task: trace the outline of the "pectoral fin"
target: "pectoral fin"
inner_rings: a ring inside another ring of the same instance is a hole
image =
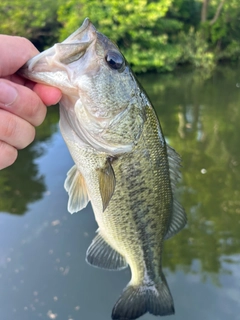
[[[89,199],[86,186],[85,181],[82,175],[78,170],[75,164],[67,173],[67,177],[65,181],[64,186],[69,195],[68,206],[68,211],[71,213],[77,212],[81,210],[86,207],[89,201]]]
[[[97,235],[93,240],[87,251],[86,256],[86,261],[90,264],[96,267],[97,267],[110,270],[120,270],[126,268],[128,265],[124,257],[121,255],[108,244],[99,233]]]
[[[103,168],[98,169],[99,181],[99,188],[102,200],[103,207],[103,211],[105,211],[114,192],[116,182],[114,172],[110,162],[108,158],[105,165]]]

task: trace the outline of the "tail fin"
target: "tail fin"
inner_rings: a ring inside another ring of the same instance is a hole
[[[125,320],[136,319],[144,314],[148,312],[154,315],[161,315],[161,316],[174,314],[174,305],[172,297],[164,275],[162,273],[161,280],[158,284],[145,284],[141,286],[133,286],[130,284],[126,287],[121,296],[114,306],[112,313],[112,320]]]

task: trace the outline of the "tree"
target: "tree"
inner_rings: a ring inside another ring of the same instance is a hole
[[[102,1],[94,0],[89,1],[85,0],[80,1],[74,0],[68,0],[59,9],[58,14],[60,23],[65,27],[61,31],[61,40],[66,37],[79,27],[81,22],[87,16],[91,19],[96,28],[101,32],[117,43],[131,65],[133,65],[135,71],[160,70],[164,71],[169,70],[173,70],[181,54],[181,48],[172,41],[173,37],[182,27],[182,22],[165,17],[173,4],[173,0],[161,0],[157,1],[137,0],[125,0],[121,1],[103,0]]]
[[[13,0],[9,1],[3,0],[0,4],[1,33],[24,36],[31,40],[40,50],[66,38],[80,26],[85,17],[89,17],[97,28],[101,32],[117,43],[123,53],[136,72],[155,71],[159,72],[172,71],[179,65],[186,64],[199,68],[203,68],[208,71],[213,69],[219,60],[238,60],[240,53],[240,26],[239,22],[240,10],[239,0],[125,0],[121,1],[113,0],[58,0],[54,1],[44,0],[40,1],[28,0]]]
[[[203,0],[201,14],[201,22],[203,23],[207,21],[208,11],[210,0]],[[224,4],[225,0],[221,0],[218,4],[217,2],[217,7],[216,7],[214,16],[213,17],[209,22],[210,25],[212,25],[216,22],[220,15],[222,8]]]
[[[57,10],[59,6],[63,0],[48,1],[48,0],[37,1],[29,0],[13,0],[9,1],[5,0],[2,0],[0,4],[0,19],[1,21],[0,32],[6,34],[14,35],[23,36],[29,39],[41,50],[46,46],[52,45],[57,40],[59,32],[60,24],[57,20]]]

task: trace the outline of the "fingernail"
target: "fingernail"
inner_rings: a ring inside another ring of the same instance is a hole
[[[9,84],[5,82],[0,82],[0,104],[2,104],[5,106],[10,106],[16,99],[18,95],[18,93],[16,89],[12,86]]]

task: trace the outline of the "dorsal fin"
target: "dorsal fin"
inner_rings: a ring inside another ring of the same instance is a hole
[[[75,164],[67,173],[67,177],[65,181],[64,186],[69,195],[68,206],[68,211],[71,213],[77,212],[81,210],[86,207],[89,201],[89,199],[86,186],[85,181],[82,175],[78,170]]]
[[[96,267],[97,267],[110,270],[120,270],[126,268],[128,265],[124,257],[121,255],[108,244],[99,233],[98,233],[94,239],[93,240],[87,251],[86,256],[86,261],[90,264]]]
[[[186,225],[187,219],[186,214],[183,208],[180,204],[175,198],[174,191],[175,193],[176,185],[181,177],[180,169],[181,165],[181,159],[180,157],[175,150],[168,145],[167,146],[167,152],[168,156],[169,168],[170,178],[173,195],[173,210],[170,224],[167,232],[165,236],[165,240],[171,237],[177,233]]]

